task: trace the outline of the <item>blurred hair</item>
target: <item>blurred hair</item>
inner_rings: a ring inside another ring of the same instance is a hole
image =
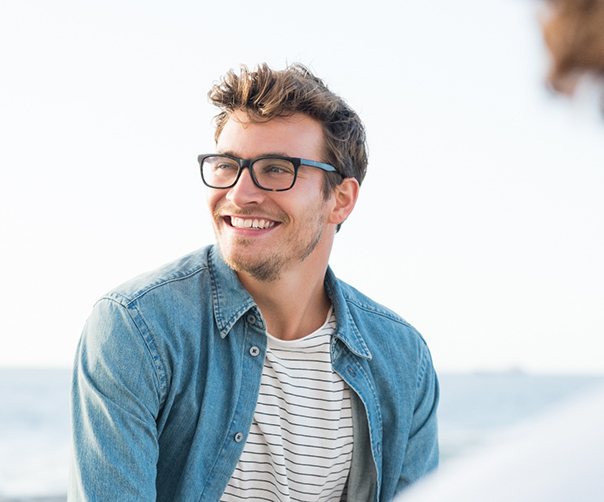
[[[548,0],[549,13],[543,23],[543,37],[552,57],[548,78],[549,83],[557,92],[571,93],[574,87],[574,82],[578,76],[588,73],[603,76],[604,72],[604,0]]]
[[[298,63],[288,66],[283,70],[273,70],[264,62],[251,71],[243,64],[238,75],[231,69],[208,93],[210,101],[222,111],[215,118],[216,126],[215,139],[218,140],[224,126],[233,112],[240,110],[245,112],[253,122],[265,122],[273,118],[287,116],[297,113],[302,113],[322,123],[325,139],[325,158],[319,160],[332,164],[343,177],[355,177],[361,185],[366,173],[367,163],[367,153],[365,129],[358,115],[346,104],[344,100],[329,90],[322,80],[313,75],[309,69]],[[326,173],[323,191],[326,200],[335,186],[341,182],[342,177],[337,174]]]

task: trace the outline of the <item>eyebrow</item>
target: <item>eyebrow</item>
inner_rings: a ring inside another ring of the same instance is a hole
[[[254,158],[262,157],[266,156],[270,156],[289,157],[294,158],[289,155],[283,152],[265,152],[260,155],[253,157]],[[217,151],[218,154],[224,154],[239,158],[244,158],[235,152],[231,150],[228,150],[224,151]]]

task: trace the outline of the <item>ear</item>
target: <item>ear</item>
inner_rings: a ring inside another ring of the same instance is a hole
[[[334,204],[330,216],[329,222],[338,225],[344,222],[353,210],[357,200],[359,192],[359,182],[354,178],[345,178],[342,182],[333,189],[333,198]]]

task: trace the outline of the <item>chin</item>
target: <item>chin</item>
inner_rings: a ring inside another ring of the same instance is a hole
[[[224,261],[233,270],[237,273],[243,273],[263,282],[271,282],[280,278],[284,264],[278,256],[272,254],[267,257],[262,257],[253,252],[245,253],[238,252],[232,249],[225,249],[219,243],[219,248]]]
[[[262,282],[272,282],[278,280],[281,276],[282,264],[276,260],[270,259],[261,261],[257,260],[240,260],[235,259],[226,262],[232,269],[238,273],[244,273],[249,275],[255,279]]]

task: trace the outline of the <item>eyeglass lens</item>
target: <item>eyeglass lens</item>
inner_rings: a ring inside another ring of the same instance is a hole
[[[293,163],[287,159],[275,158],[262,158],[256,160],[250,165],[250,169],[252,176],[260,187],[271,190],[282,190],[291,188],[295,178],[295,167]],[[238,176],[240,167],[237,161],[225,156],[216,155],[204,158],[202,165],[202,173],[204,181],[210,186],[216,188],[226,188],[233,185]]]

